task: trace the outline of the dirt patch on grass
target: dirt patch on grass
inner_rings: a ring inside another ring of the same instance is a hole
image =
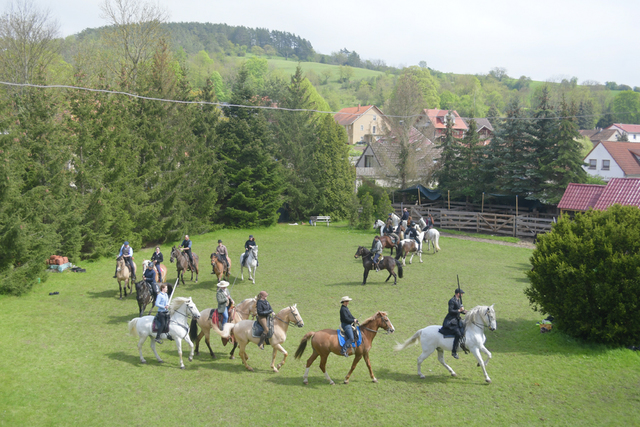
[[[508,242],[477,237],[467,236],[454,234],[450,234],[445,232],[440,232],[441,236],[451,238],[489,243],[503,245],[507,246],[520,247],[532,249],[535,249],[535,244],[533,243],[533,239],[522,239],[517,243]]]

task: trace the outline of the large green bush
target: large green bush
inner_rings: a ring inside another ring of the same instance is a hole
[[[640,209],[634,206],[615,205],[604,211],[591,211],[577,215],[573,220],[564,217],[553,228],[552,232],[541,236],[531,258],[533,269],[527,273],[531,283],[524,292],[535,309],[554,317],[554,326],[572,336],[592,341],[615,345],[637,344],[640,336]]]

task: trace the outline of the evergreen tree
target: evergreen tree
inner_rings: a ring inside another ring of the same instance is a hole
[[[578,128],[586,130],[593,129],[595,122],[596,117],[594,115],[594,105],[592,100],[588,99],[579,103],[578,114]]]
[[[441,151],[438,167],[434,174],[434,178],[438,183],[438,188],[441,192],[449,190],[456,191],[456,184],[460,178],[459,174],[461,169],[460,152],[460,146],[453,134],[453,115],[450,111],[447,116],[445,132],[439,140],[437,144]]]
[[[477,124],[474,119],[470,119],[468,123],[468,129],[464,137],[461,142],[460,149],[458,180],[455,186],[457,191],[453,194],[464,196],[468,199],[475,199],[483,191],[480,167],[482,152],[482,147],[477,129]]]
[[[554,147],[556,142],[556,135],[558,124],[557,116],[550,101],[549,87],[546,84],[542,89],[540,96],[537,100],[538,105],[533,115],[533,119],[531,122],[531,134],[528,139],[525,133],[523,141],[529,142],[531,146],[529,150],[524,149],[523,155],[527,160],[526,173],[529,183],[529,197],[537,199],[545,199],[544,190],[545,184],[551,177],[546,174],[548,170],[543,167],[556,159]]]

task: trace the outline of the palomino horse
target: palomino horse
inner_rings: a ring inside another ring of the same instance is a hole
[[[329,354],[333,353],[337,355],[341,355],[341,348],[338,338],[336,329],[325,329],[320,331],[307,333],[302,339],[298,348],[295,353],[295,359],[300,359],[304,352],[308,341],[310,341],[313,349],[313,353],[306,362],[306,369],[303,378],[303,384],[308,384],[308,375],[310,367],[318,356],[321,356],[320,368],[331,385],[334,385],[326,370],[326,362]],[[388,333],[394,333],[394,328],[386,313],[380,311],[360,324],[360,329],[362,336],[362,344],[355,349],[355,357],[350,370],[345,378],[344,383],[348,384],[351,374],[363,356],[369,370],[370,376],[373,382],[378,382],[373,373],[369,357],[369,352],[372,346],[373,340],[376,336],[379,328],[383,328]],[[353,348],[349,348],[349,354],[354,354]]]
[[[199,344],[203,336],[205,337],[205,342],[210,352],[211,357],[215,359],[215,355],[210,345],[210,332],[212,328],[216,333],[220,333],[219,329],[217,324],[213,324],[211,320],[211,311],[217,308],[207,308],[201,312],[199,319],[192,319],[190,333],[190,338],[195,344],[195,355],[199,355]],[[249,319],[250,316],[254,317],[257,316],[256,305],[257,300],[255,297],[243,300],[240,304],[236,305],[233,317],[230,316],[229,322],[234,323]],[[233,350],[230,353],[230,359],[234,359],[234,352],[238,343],[234,340]],[[223,344],[226,345],[228,339],[222,338]],[[198,326],[202,329],[198,335]]]
[[[166,266],[162,264],[160,264],[160,275],[156,269],[156,282],[160,283],[165,282],[166,282],[167,270]],[[143,260],[143,270],[146,271],[148,264],[152,262],[149,260]]]
[[[120,291],[120,299],[122,299],[122,291],[123,289],[122,282],[124,282],[124,295],[126,299],[127,293],[127,286],[130,294],[132,292],[131,277],[131,273],[127,264],[124,260],[122,256],[117,257],[117,264],[116,277],[119,285]],[[136,268],[135,264],[132,259],[132,261],[135,270]]]
[[[429,229],[425,230],[426,226],[426,223],[422,217],[419,222],[422,230],[426,231],[424,235],[423,241],[425,241],[428,243],[428,247],[427,252],[429,252],[430,248],[432,243],[434,248],[434,253],[440,251],[439,242],[440,233],[434,228]]]
[[[283,308],[275,315],[274,324],[274,331],[269,343],[273,348],[271,367],[274,372],[278,372],[281,367],[285,364],[288,354],[281,344],[285,342],[287,332],[289,325],[294,325],[299,327],[303,327],[304,323],[297,309],[296,304]],[[250,371],[254,371],[247,363],[248,357],[245,351],[246,346],[250,342],[258,344],[261,337],[254,337],[252,333],[253,320],[243,320],[235,324],[226,324],[220,335],[225,338],[232,334],[238,343],[239,347],[239,353],[245,366]],[[278,351],[282,352],[284,356],[282,362],[275,366],[275,360]]]
[[[380,269],[386,269],[389,273],[389,275],[385,281],[386,283],[392,275],[394,278],[394,285],[397,285],[397,277],[403,278],[403,268],[401,263],[392,257],[388,256],[383,258],[383,260],[378,262]],[[365,285],[370,270],[375,269],[372,258],[372,254],[366,247],[359,246],[354,256],[354,258],[362,257],[362,259],[364,270],[363,281],[362,285]],[[398,275],[395,274],[394,270],[397,265],[398,267]]]
[[[147,305],[150,304],[152,305],[148,314],[150,315],[154,307],[154,302],[152,293],[150,291],[148,286],[144,280],[135,283],[137,296],[136,297],[139,308],[139,316],[142,317]],[[167,291],[168,295],[172,295],[173,291],[173,286],[167,283],[168,289]],[[158,289],[162,283],[157,283]]]
[[[496,328],[496,319],[493,305],[490,306],[476,306],[467,313],[464,320],[465,330],[465,345],[477,359],[478,366],[482,367],[486,382],[491,382],[486,370],[486,366],[491,358],[491,354],[484,345],[486,338],[484,334],[484,329],[487,325],[493,332]],[[445,338],[439,331],[442,325],[432,325],[418,331],[410,338],[402,344],[398,344],[394,346],[394,350],[399,351],[404,349],[418,340],[420,341],[423,351],[417,360],[418,374],[421,378],[425,378],[421,371],[421,364],[434,350],[438,350],[438,359],[443,366],[450,372],[453,377],[457,374],[444,362],[444,351],[452,351],[454,338]],[[480,351],[485,353],[488,357],[486,361],[484,361]]]
[[[257,245],[250,248],[247,255],[245,262],[247,267],[249,271],[249,278],[255,285],[255,274],[257,269],[258,261],[258,247]],[[243,275],[243,271],[244,267],[243,262],[243,258],[244,254],[242,254],[240,259],[241,271],[241,280],[244,280]]]
[[[425,232],[421,232],[417,234],[419,243],[412,239],[405,239],[399,242],[396,257],[396,261],[402,256],[402,265],[406,265],[405,263],[405,259],[408,253],[411,253],[410,263],[411,265],[413,257],[416,253],[419,255],[420,263],[423,263],[422,256],[422,243],[423,237]]]
[[[200,316],[196,306],[193,302],[191,298],[177,297],[170,303],[170,315],[171,317],[169,330],[171,337],[175,340],[180,360],[180,365],[181,369],[185,369],[182,356],[182,340],[186,341],[190,347],[189,361],[193,361],[194,346],[189,337],[189,330],[187,316],[190,315],[196,318]],[[146,316],[132,319],[128,324],[129,333],[140,338],[138,344],[141,363],[147,363],[142,354],[142,346],[146,339],[152,335],[151,340],[151,347],[159,363],[163,363],[156,350],[155,334],[152,330],[153,316]],[[165,333],[160,336],[166,338]]]
[[[226,264],[218,258],[218,254],[214,252],[211,255],[211,262],[213,270],[212,273],[216,275],[219,283],[225,276],[227,281],[229,280],[231,262],[227,256],[227,261],[229,265],[229,269],[227,269]]]
[[[191,267],[188,256],[183,253],[177,248],[173,246],[171,251],[170,262],[174,263],[174,259],[176,260],[177,272],[178,278],[180,278],[183,285],[185,284],[184,279],[184,271],[191,270],[191,279],[193,282],[193,275],[194,271]],[[194,253],[192,253],[193,262],[196,274],[196,278],[195,282],[198,282],[199,267],[198,269],[199,257]]]

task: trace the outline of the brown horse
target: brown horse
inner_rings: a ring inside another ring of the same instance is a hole
[[[300,359],[304,352],[308,341],[310,341],[313,349],[313,353],[307,361],[305,373],[303,377],[303,384],[308,384],[308,374],[310,367],[318,356],[321,356],[320,368],[331,385],[334,385],[326,370],[326,362],[329,354],[333,353],[340,356],[342,348],[339,343],[336,329],[325,329],[320,331],[307,333],[302,339],[298,348],[295,353],[295,359]],[[394,328],[386,313],[380,311],[360,324],[360,329],[362,336],[362,344],[355,349],[355,357],[350,370],[345,378],[344,383],[348,384],[351,375],[361,358],[364,358],[369,370],[370,376],[373,382],[378,382],[372,371],[369,355],[373,340],[377,334],[379,328],[383,328],[388,333],[394,333]],[[353,347],[348,350],[350,355],[354,354]]]
[[[217,253],[211,253],[211,262],[213,270],[212,273],[217,276],[219,283],[224,277],[228,282],[230,275],[229,270],[224,262],[219,259]],[[230,261],[227,256],[227,261],[230,267]]]
[[[207,308],[200,313],[200,319],[192,319],[190,331],[190,338],[195,344],[195,354],[199,355],[199,344],[204,335],[205,342],[210,352],[211,357],[215,359],[215,355],[210,345],[210,331],[213,329],[215,333],[220,333],[217,323],[214,325],[211,320],[211,311],[217,308]],[[243,320],[246,320],[257,315],[256,306],[256,297],[243,300],[242,302],[235,306],[234,312],[229,315],[229,323],[237,323]],[[237,342],[233,340],[234,345],[230,355],[230,359],[234,359],[234,352],[237,347]],[[228,342],[228,338],[221,338],[224,345]],[[200,325],[201,331],[198,335],[197,330]]]
[[[195,268],[196,277],[195,281],[197,284],[198,280],[199,268],[198,269],[199,257],[194,253],[192,253],[194,267],[193,269],[190,264],[188,256],[174,246],[173,246],[171,251],[170,262],[174,263],[174,259],[176,260],[177,272],[178,276],[181,280],[183,285],[185,284],[184,279],[184,271],[191,270],[191,280],[193,281],[194,270]]]
[[[389,280],[392,275],[394,278],[394,285],[397,285],[397,277],[403,278],[403,268],[402,263],[389,256],[382,259],[378,264],[381,269],[386,269],[390,273],[385,282]],[[370,251],[364,247],[359,246],[354,256],[355,258],[362,257],[364,272],[363,282],[362,285],[365,285],[370,270],[375,269],[372,258],[372,255]],[[398,275],[396,275],[394,271],[396,264],[398,267]]]

